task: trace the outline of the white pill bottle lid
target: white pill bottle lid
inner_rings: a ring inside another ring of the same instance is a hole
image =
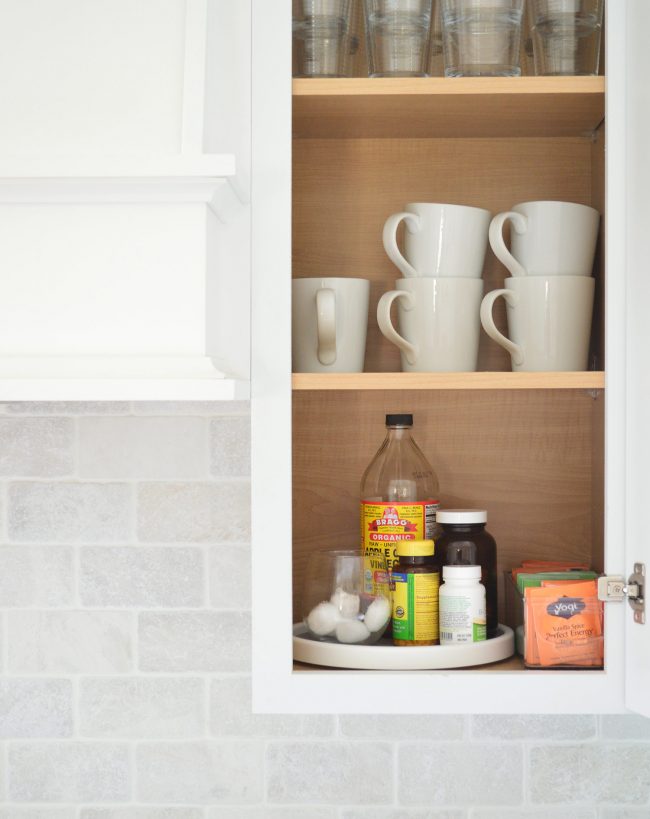
[[[475,509],[438,509],[436,516],[436,521],[442,524],[474,524],[487,522],[487,511]]]
[[[473,566],[460,565],[458,566],[452,565],[450,566],[444,566],[442,570],[443,580],[481,580],[481,565]]]

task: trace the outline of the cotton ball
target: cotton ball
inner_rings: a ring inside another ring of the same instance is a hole
[[[364,620],[365,624],[370,631],[374,633],[379,631],[385,627],[390,617],[391,611],[391,607],[389,601],[383,597],[379,597],[372,602],[366,611]]]
[[[345,643],[349,644],[362,642],[370,637],[370,632],[363,622],[356,620],[344,620],[339,622],[336,628],[336,639],[341,643]]]
[[[334,634],[339,617],[338,609],[330,602],[325,601],[320,603],[312,609],[307,618],[307,624],[310,631],[314,634],[320,636],[329,636]]]
[[[353,593],[348,593],[339,586],[329,600],[336,607],[339,612],[341,617],[347,619],[353,619],[357,617],[360,609],[360,597]]]

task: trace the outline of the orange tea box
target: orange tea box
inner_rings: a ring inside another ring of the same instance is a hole
[[[603,662],[602,604],[597,600],[597,585],[595,581],[525,588],[526,625],[525,658],[527,664],[548,667],[563,665],[572,666],[600,666]]]

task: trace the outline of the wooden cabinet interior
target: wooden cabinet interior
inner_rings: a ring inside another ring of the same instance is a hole
[[[577,559],[603,569],[604,445],[604,390],[570,389],[507,389],[497,378],[511,369],[508,356],[482,332],[478,370],[495,374],[495,388],[482,383],[480,389],[427,389],[404,382],[404,389],[365,389],[360,379],[358,389],[294,389],[293,400],[293,565],[294,620],[300,619],[300,592],[307,556],[313,549],[357,547],[359,538],[358,497],[360,476],[383,439],[385,412],[414,412],[414,436],[439,475],[442,505],[486,508],[499,549],[499,571],[508,569],[526,558]],[[564,127],[546,123],[539,137],[515,131],[514,135],[484,136],[480,119],[476,119],[475,136],[467,136],[467,118],[461,120],[459,137],[338,136],[334,130],[319,138],[317,121],[298,116],[293,145],[293,277],[356,276],[372,281],[365,370],[374,373],[399,373],[399,352],[379,332],[375,314],[378,299],[400,277],[382,250],[381,232],[386,217],[414,201],[447,202],[485,207],[494,214],[529,200],[565,200],[594,206],[604,215],[604,127],[590,97],[592,129],[567,134]],[[605,371],[602,246],[596,264],[597,291],[589,369]],[[485,292],[502,286],[507,273],[488,248],[484,270]],[[565,78],[554,79],[559,97],[566,92]],[[506,330],[504,306],[500,305],[497,322]],[[310,101],[312,114],[319,108],[314,96]],[[596,96],[603,109],[602,89]],[[531,96],[527,110],[536,108]]]

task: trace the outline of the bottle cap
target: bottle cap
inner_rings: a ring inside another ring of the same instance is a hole
[[[442,570],[443,580],[447,579],[452,580],[456,579],[459,580],[480,580],[481,576],[481,566],[455,566],[444,566]]]
[[[441,524],[462,524],[487,523],[487,511],[475,509],[446,509],[444,510],[438,510],[436,514],[436,521]]]
[[[401,540],[397,542],[396,552],[398,556],[430,556],[434,554],[434,540]]]
[[[413,414],[386,414],[386,426],[413,426]]]

